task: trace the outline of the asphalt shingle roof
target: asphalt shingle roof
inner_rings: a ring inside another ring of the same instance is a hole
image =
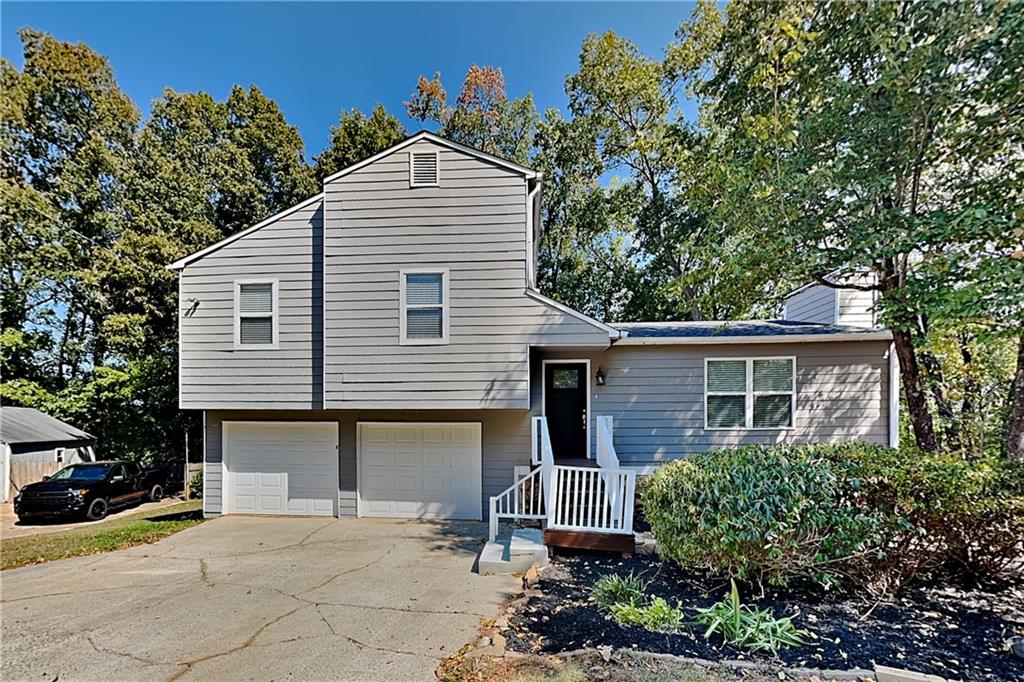
[[[750,336],[796,336],[867,333],[878,333],[879,329],[795,321],[779,320],[742,320],[735,321],[661,322],[612,323],[612,326],[628,333],[628,337],[657,338],[741,337]]]
[[[0,441],[7,443],[55,442],[83,440],[94,441],[95,439],[92,435],[33,408],[2,406],[0,410]]]

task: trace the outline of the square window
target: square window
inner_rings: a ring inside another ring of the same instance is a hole
[[[579,385],[579,372],[575,369],[557,369],[553,371],[553,388],[560,389],[576,389]]]

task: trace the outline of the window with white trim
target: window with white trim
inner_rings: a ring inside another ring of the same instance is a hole
[[[764,358],[735,358],[705,359],[705,428],[710,429],[776,429],[792,427],[795,409],[795,357],[768,357]]]
[[[410,186],[414,187],[421,186],[437,186],[439,182],[439,173],[440,157],[439,152],[433,151],[425,152],[410,152],[409,157],[409,170]]]
[[[401,272],[401,302],[400,339],[403,344],[442,344],[448,342],[448,274],[446,270],[431,271],[423,270],[406,270]]]
[[[276,347],[278,331],[277,327],[278,289],[276,281],[240,281],[236,283],[235,300],[236,316],[235,343],[237,347]]]

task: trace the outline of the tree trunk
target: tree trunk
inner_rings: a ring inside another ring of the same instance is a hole
[[[894,346],[898,357],[901,377],[910,420],[918,447],[924,452],[935,452],[937,448],[932,417],[927,402],[920,367],[918,363],[910,333],[903,330],[893,330]]]
[[[1011,401],[1008,431],[1007,454],[1010,459],[1016,461],[1024,461],[1024,334],[1018,338],[1018,349],[1016,370],[1012,384],[1010,396]]]

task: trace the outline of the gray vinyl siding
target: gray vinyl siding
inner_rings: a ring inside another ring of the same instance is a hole
[[[180,274],[180,406],[185,409],[212,409],[217,407],[278,409],[312,409],[322,407],[322,202],[311,203],[187,265]],[[236,279],[277,279],[278,283],[278,346],[272,349],[235,349],[234,289]],[[196,301],[194,311],[188,315],[191,301]]]
[[[875,301],[874,292],[849,289],[839,290],[839,307],[838,324],[848,326],[873,327],[875,323],[874,305]]]
[[[325,407],[353,409],[431,409],[529,408],[529,345],[608,347],[607,332],[525,296],[527,252],[526,231],[527,182],[522,175],[487,161],[425,140],[325,184]],[[399,337],[401,268],[433,267],[449,270],[449,343],[445,345],[400,345]],[[409,187],[409,152],[438,150],[440,154],[439,187]]]
[[[204,513],[211,516],[220,514],[222,510],[222,422],[226,420],[259,421],[335,421],[339,424],[340,450],[338,493],[339,497],[339,515],[356,516],[356,425],[358,421],[457,422],[480,422],[482,440],[483,518],[487,518],[489,497],[500,493],[512,484],[515,465],[529,465],[530,429],[530,415],[527,410],[480,410],[356,411],[344,410],[262,411],[210,411],[205,414],[204,467],[205,474]]]
[[[815,284],[790,297],[786,304],[784,316],[786,320],[830,324],[836,323],[836,289]]]
[[[817,342],[813,343],[694,346],[615,346],[602,353],[543,352],[543,358],[589,358],[591,362],[591,436],[595,439],[594,416],[609,415],[613,416],[613,439],[620,461],[635,464],[657,463],[708,450],[752,443],[775,443],[838,442],[861,440],[883,444],[888,443],[888,342]],[[796,356],[797,386],[795,428],[751,431],[741,429],[708,431],[704,429],[704,357],[756,357],[760,356]],[[534,362],[533,413],[541,414],[540,370]],[[606,375],[606,386],[596,386],[593,376],[600,367]]]

